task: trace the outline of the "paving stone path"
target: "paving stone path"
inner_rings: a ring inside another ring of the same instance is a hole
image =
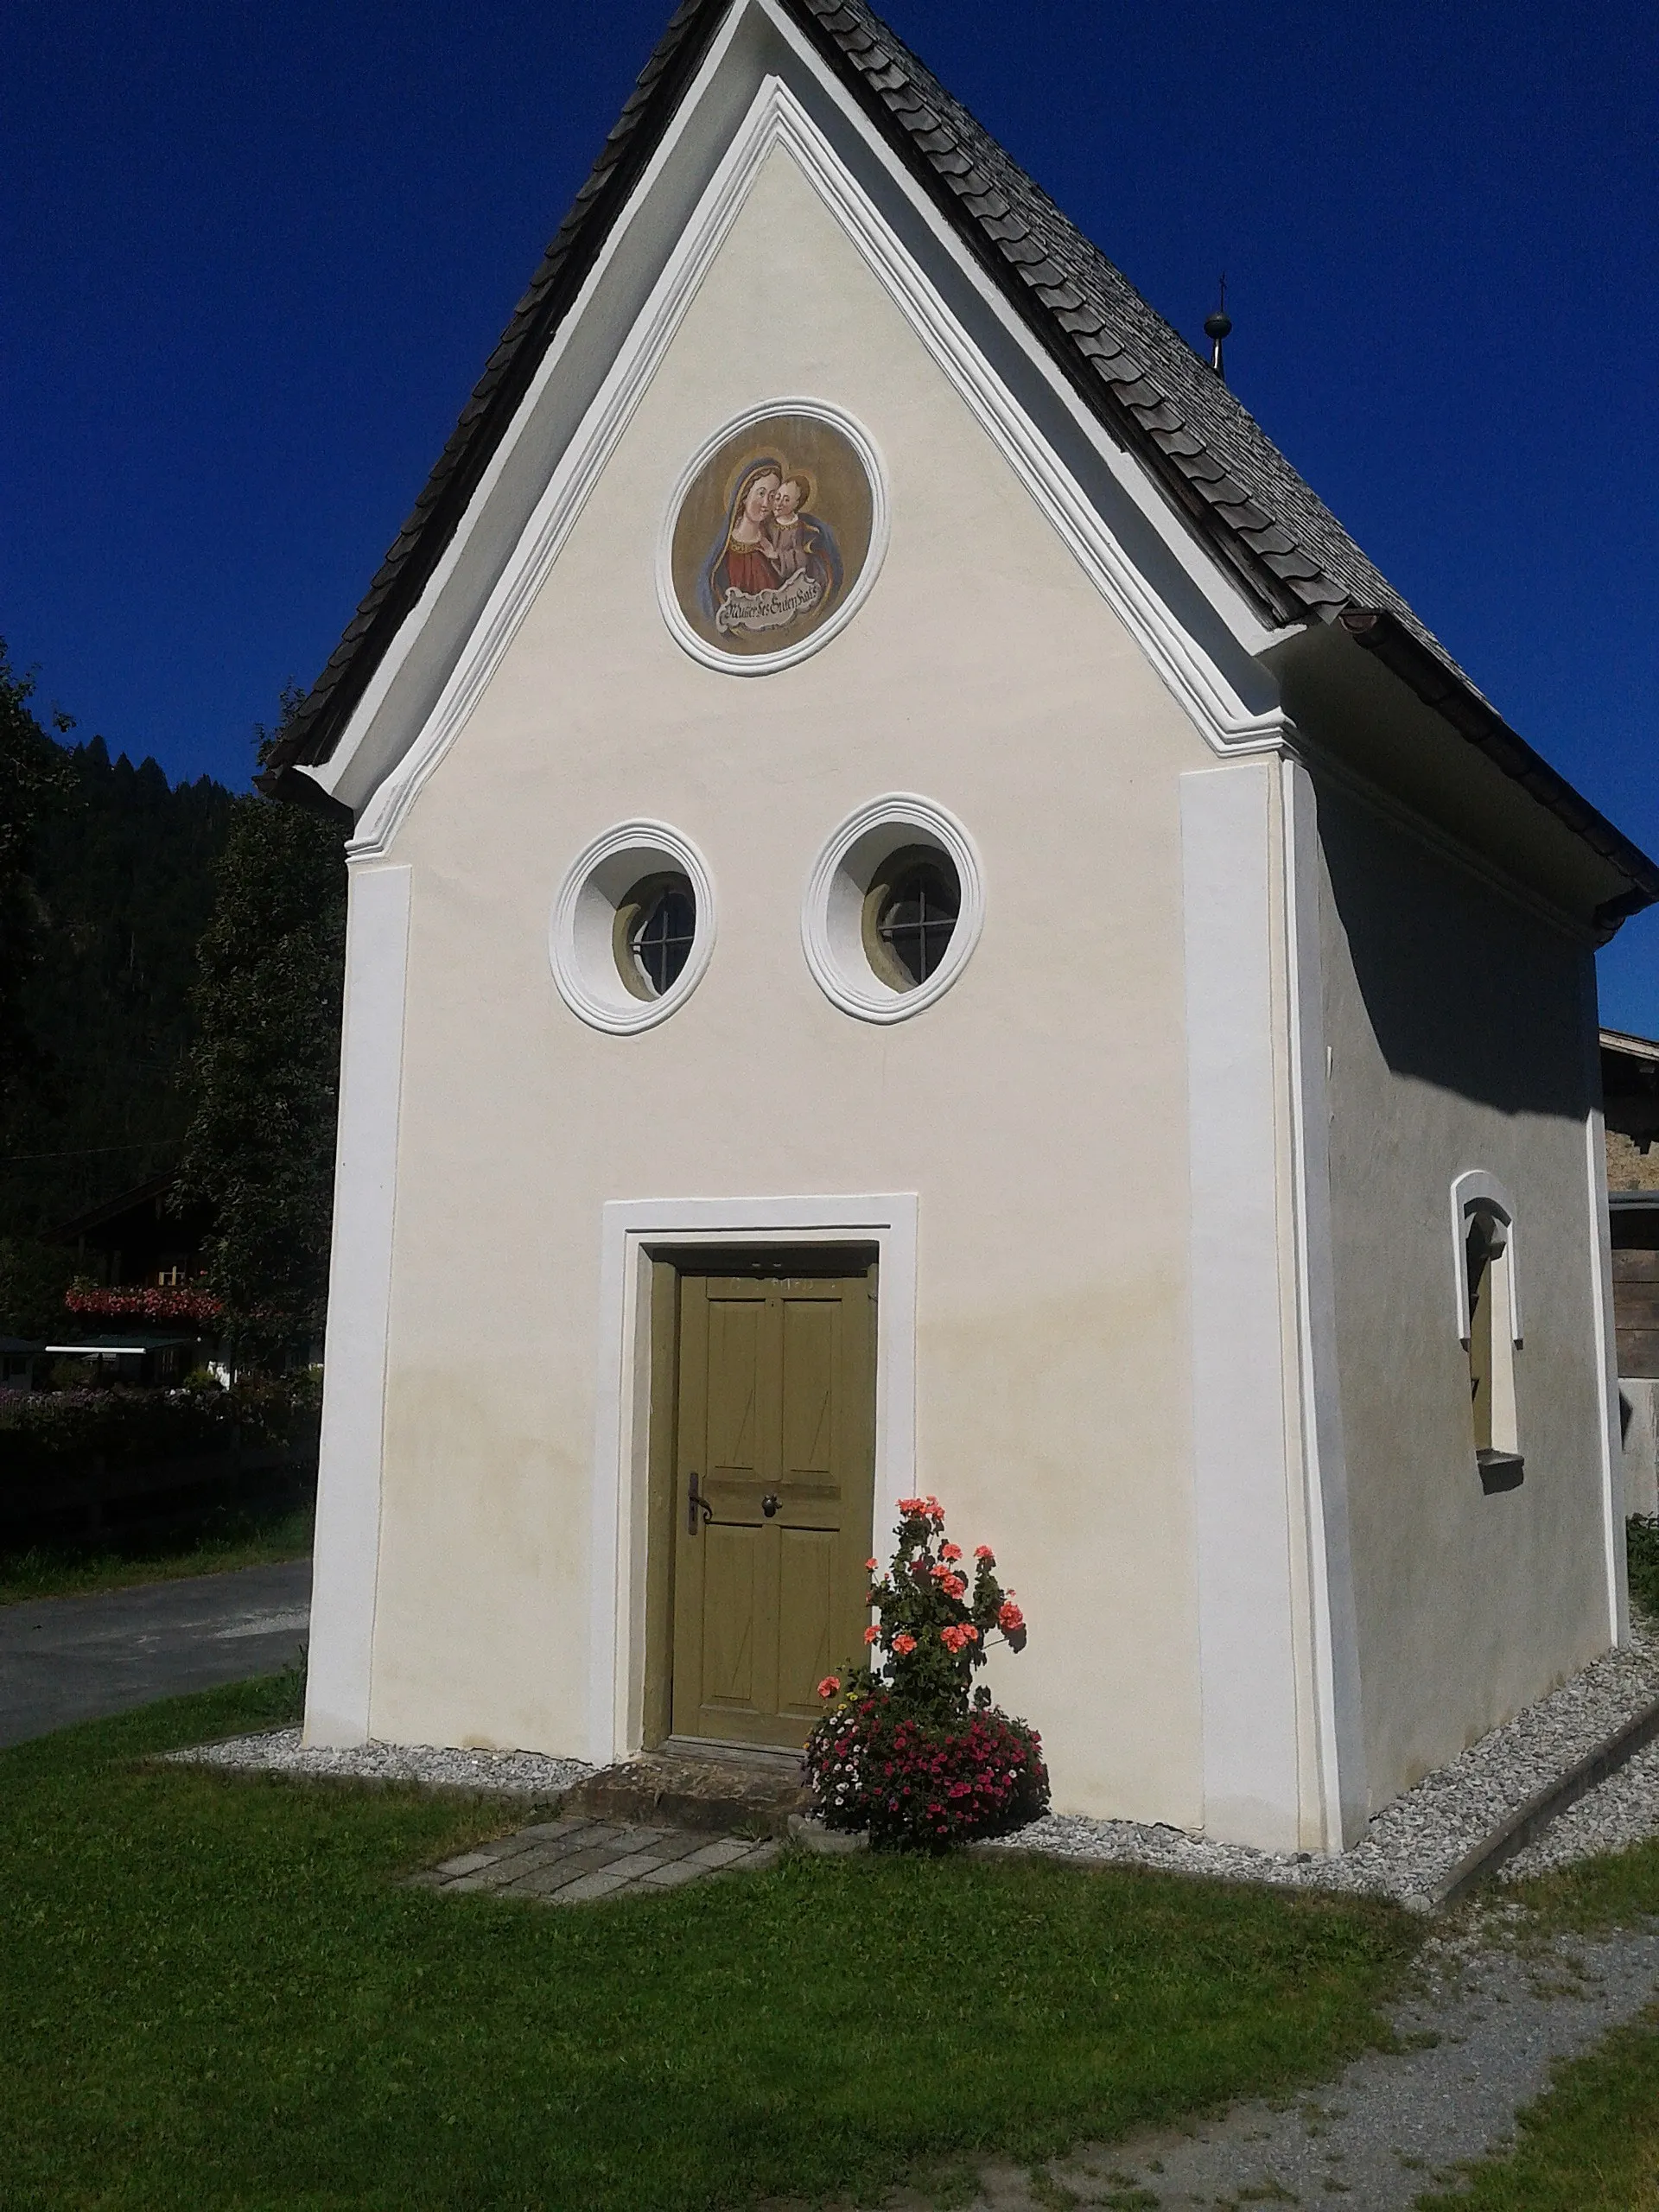
[[[647,1827],[568,1815],[532,1825],[411,1877],[414,1885],[449,1893],[487,1892],[561,1904],[586,1903],[629,1891],[655,1894],[720,1872],[758,1871],[775,1862],[782,1847],[775,1841],[663,1827]]]

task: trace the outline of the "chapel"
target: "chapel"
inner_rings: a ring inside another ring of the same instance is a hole
[[[867,1576],[906,1494],[937,1493],[960,1541],[993,1544],[1031,1631],[991,1681],[1043,1733],[1057,1810],[1160,1822],[1272,1850],[1341,1850],[1390,1798],[1628,1634],[1593,954],[1659,888],[1659,870],[1511,730],[1237,401],[1215,343],[1189,344],[860,0],[686,0],[673,16],[382,567],[270,767],[267,789],[340,818],[351,879],[338,1157],[307,1738],[528,1748],[609,1764],[647,1748],[798,1747],[824,1676],[861,1646]]]

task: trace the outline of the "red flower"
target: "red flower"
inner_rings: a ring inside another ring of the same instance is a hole
[[[893,1651],[901,1656],[907,1656],[917,1648],[917,1639],[906,1632],[899,1632],[893,1640]]]
[[[941,1545],[939,1555],[942,1560],[947,1561],[959,1560],[963,1555],[960,1547],[953,1542],[948,1541]]]
[[[1024,1618],[1020,1608],[1014,1603],[1011,1595],[1000,1607],[997,1617],[998,1626],[1006,1633],[1011,1633],[1024,1627]]]
[[[988,1565],[995,1565],[995,1555],[991,1548],[987,1545],[982,1544],[975,1548],[975,1557]]]
[[[841,1685],[839,1678],[832,1675],[823,1678],[817,1685],[817,1694],[821,1699],[826,1699],[834,1695],[840,1690]]]
[[[867,1571],[873,1573],[878,1571],[879,1560],[873,1556],[866,1560],[866,1567]]]
[[[880,1630],[873,1624],[866,1628],[864,1634],[864,1639],[867,1644],[874,1644],[879,1639]]]

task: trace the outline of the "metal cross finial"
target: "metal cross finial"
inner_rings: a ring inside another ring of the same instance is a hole
[[[1224,340],[1230,334],[1234,326],[1225,309],[1226,280],[1224,271],[1219,280],[1219,300],[1217,310],[1207,317],[1203,327],[1205,334],[1212,341],[1211,368],[1225,381],[1223,352]]]

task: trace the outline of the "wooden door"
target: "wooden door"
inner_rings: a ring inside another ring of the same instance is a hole
[[[671,1728],[676,1736],[782,1745],[801,1745],[820,1707],[816,1685],[862,1649],[874,1490],[874,1270],[842,1277],[681,1277]]]

